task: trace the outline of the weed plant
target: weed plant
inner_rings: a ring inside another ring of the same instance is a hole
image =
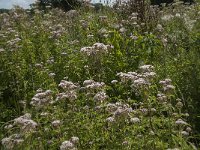
[[[79,9],[66,12],[47,6],[45,11],[39,10],[36,4],[31,10],[25,10],[17,6],[8,12],[0,14],[0,107],[1,111],[0,118],[0,136],[2,149],[36,149],[40,150],[47,149],[54,149],[69,150],[84,149],[127,150],[131,149],[138,150],[144,149],[153,150],[190,150],[199,148],[200,119],[199,103],[200,87],[200,8],[199,3],[187,5],[177,2],[167,7],[151,6],[147,3],[140,3],[135,7],[131,7],[127,4],[116,5],[115,8],[103,7],[98,11],[92,6],[87,4]]]

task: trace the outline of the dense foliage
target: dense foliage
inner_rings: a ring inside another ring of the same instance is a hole
[[[154,150],[176,149],[185,150],[197,149],[199,145],[200,117],[199,103],[200,86],[200,7],[198,3],[191,5],[183,5],[180,1],[168,7],[151,6],[147,3],[138,2],[137,5],[133,4],[116,5],[114,8],[104,7],[98,11],[92,6],[86,3],[80,8],[66,12],[60,9],[46,7],[44,11],[35,6],[31,11],[16,7],[8,12],[0,14],[0,111],[0,136],[2,149],[59,149],[63,150],[88,149],[104,149],[113,150],[130,149],[139,150],[143,149]]]

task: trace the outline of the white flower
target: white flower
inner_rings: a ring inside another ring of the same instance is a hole
[[[166,102],[167,100],[167,96],[165,94],[161,93],[160,93],[158,94],[157,95],[157,100],[160,102]]]
[[[67,95],[66,95],[69,100],[72,101],[77,99],[77,95],[76,91],[71,91],[67,92]]]
[[[109,49],[115,48],[111,45],[106,45],[102,43],[96,43],[91,47],[85,47],[81,48],[81,49],[80,51],[84,54],[88,56],[92,56],[90,55],[95,56],[93,55],[98,56],[102,54],[107,54]]]
[[[166,79],[165,80],[166,85],[167,84],[171,84],[172,80],[168,78]]]
[[[126,82],[131,80],[132,81],[134,82],[134,80],[138,79],[138,74],[134,72],[123,73],[121,72],[116,74],[118,75],[116,76],[119,76],[122,82]]]
[[[40,87],[36,92],[38,93],[42,93],[43,91]]]
[[[146,72],[142,75],[146,78],[151,79],[155,77],[156,75],[156,73],[154,72]]]
[[[130,38],[134,40],[137,40],[138,38],[138,36],[131,35]]]
[[[45,93],[48,97],[49,96],[52,94],[52,91],[50,90],[46,90]]]
[[[2,145],[7,149],[13,149],[14,148],[14,144],[11,138],[10,137],[8,138],[3,138],[1,141]]]
[[[62,56],[66,56],[68,54],[66,52],[62,52],[61,54]]]
[[[14,126],[11,124],[7,125],[3,128],[6,129],[10,129]]]
[[[105,85],[105,83],[103,82],[93,82],[93,83],[86,86],[87,89],[100,89],[104,87]]]
[[[2,48],[0,48],[0,53],[4,52],[5,50]]]
[[[127,30],[123,27],[121,28],[120,28],[119,32],[121,33],[125,33]]]
[[[41,99],[46,97],[46,93],[37,93],[35,96],[35,97],[40,98],[41,98]]]
[[[71,136],[71,141],[73,144],[77,144],[79,142],[79,138],[74,136],[72,138]]]
[[[65,141],[61,144],[60,149],[61,150],[71,150],[76,146],[70,141]]]
[[[131,123],[140,123],[140,119],[136,117],[132,118],[130,120]]]
[[[88,34],[87,37],[89,38],[93,38],[95,36],[92,34]]]
[[[92,80],[85,80],[83,83],[84,86],[90,85],[96,81]]]
[[[74,17],[78,16],[78,12],[75,10],[71,10],[67,12],[67,16],[71,19],[76,18]]]
[[[107,46],[102,43],[96,43],[93,45],[93,49],[98,52],[105,53],[107,53],[108,49],[107,51]]]
[[[175,123],[178,125],[187,125],[187,122],[183,121],[182,119],[178,119]]]
[[[114,117],[108,117],[106,120],[106,121],[111,123],[115,121]]]
[[[105,28],[101,28],[98,32],[101,36],[107,34],[108,32]]]
[[[157,24],[156,30],[157,29],[158,31],[162,31],[163,29],[162,25],[161,24]]]
[[[175,86],[171,85],[168,85],[164,86],[164,91],[166,92],[171,91],[175,89]]]
[[[117,110],[117,106],[115,104],[109,103],[108,102],[106,110],[109,112],[113,112]]]
[[[122,118],[120,117],[125,118],[129,115],[130,110],[129,112],[129,110],[130,109],[118,107],[118,109],[113,113],[114,115],[114,117],[118,118]]]
[[[173,18],[175,17],[172,15],[164,15],[164,16],[160,18],[164,21],[168,21],[172,19]]]
[[[60,126],[61,125],[61,121],[60,120],[56,120],[52,122],[52,126],[56,128]]]
[[[142,65],[144,66],[140,66],[139,69],[143,72],[149,72],[153,71],[154,67],[151,65]]]
[[[15,146],[16,146],[24,142],[24,140],[22,139],[20,139],[20,135],[18,134],[15,134],[11,135],[11,136],[7,138],[3,138],[1,141],[1,142],[4,147],[5,148],[9,150],[13,150]]]
[[[183,131],[180,133],[184,136],[188,136],[190,134],[188,132],[184,131]]]
[[[71,101],[75,100],[76,98],[77,100],[77,93],[74,91],[70,91],[66,93],[59,93],[56,99],[56,101],[61,100],[69,99]]]
[[[177,17],[181,17],[181,14],[180,13],[176,13],[175,16]]]
[[[117,80],[112,80],[111,83],[114,84],[118,82]]]
[[[156,112],[156,109],[155,108],[151,108],[151,112],[154,113]]]
[[[193,130],[189,127],[187,127],[186,130],[187,132],[191,132]]]
[[[141,78],[138,79],[134,81],[134,86],[139,87],[146,85],[150,85],[149,84],[145,79]]]
[[[124,145],[124,146],[129,144],[129,142],[127,141],[123,141],[122,145]]]
[[[84,47],[82,48],[81,48],[80,52],[81,52],[87,55],[88,56],[89,56],[94,53],[93,50],[93,48],[91,47]]]
[[[99,92],[94,96],[94,100],[98,102],[102,102],[105,101],[108,97],[105,92]]]
[[[141,114],[147,115],[148,113],[148,109],[144,108],[142,108],[139,110],[143,113]]]
[[[43,112],[40,114],[40,116],[44,116],[45,117],[49,115],[49,113],[47,112]]]
[[[31,115],[27,113],[26,114],[15,119],[14,120],[14,124],[19,125],[21,128],[23,132],[35,130],[37,126],[37,123],[35,121],[31,120]]]
[[[39,107],[45,106],[50,103],[50,102],[52,99],[52,91],[50,90],[48,90],[44,92],[41,91],[43,90],[37,90],[37,92],[32,99],[30,103],[32,106]]]
[[[67,90],[67,91],[76,89],[77,87],[73,82],[64,80],[61,80],[60,84],[58,85],[61,87],[65,90]]]
[[[159,84],[164,85],[166,84],[166,82],[162,80],[162,81],[159,82]]]
[[[57,74],[54,73],[49,73],[49,77],[53,77]]]
[[[148,133],[153,136],[154,134],[155,136],[154,130],[153,132],[152,130]]]
[[[136,17],[138,16],[138,13],[136,12],[134,12],[130,15]]]
[[[137,20],[137,16],[131,16],[130,19],[131,21],[136,22]]]

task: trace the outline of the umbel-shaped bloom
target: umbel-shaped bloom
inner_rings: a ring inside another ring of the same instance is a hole
[[[67,141],[62,142],[61,147],[60,145],[60,150],[77,150],[76,145],[78,144],[79,140],[79,138],[77,137],[71,137],[71,139]]]
[[[44,106],[48,104],[52,101],[52,91],[51,90],[47,90],[44,92],[41,91],[43,90],[38,90],[37,92],[32,99],[30,103],[31,105],[36,107],[40,107]]]
[[[162,93],[158,93],[157,96],[157,100],[161,103],[168,101],[167,100],[167,96],[166,95]]]
[[[115,121],[115,118],[113,117],[109,117],[105,120],[110,123],[111,123]]]
[[[141,71],[142,72],[150,72],[154,70],[154,67],[151,65],[142,65],[144,66],[140,66],[139,68]]]
[[[106,112],[107,111],[111,113],[117,110],[118,106],[116,104],[112,103],[108,103],[106,108]]]
[[[57,128],[61,125],[61,121],[59,120],[55,120],[52,122],[52,126],[55,128]]]
[[[27,132],[35,130],[37,126],[37,123],[31,119],[31,114],[27,113],[26,114],[15,119],[14,120],[14,124],[20,126],[20,127],[22,131],[23,132]]]
[[[94,96],[94,100],[97,102],[101,102],[101,103],[107,99],[108,97],[105,92],[99,92]]]
[[[83,82],[83,86],[85,86],[85,87],[94,83],[96,81],[92,80],[86,80]]]
[[[140,123],[140,119],[138,117],[134,117],[130,119],[130,122],[133,123]]]
[[[110,45],[106,45],[102,43],[94,43],[96,44],[92,44],[94,45],[90,47],[85,47],[81,48],[81,49],[80,51],[84,54],[88,56],[93,56],[98,55],[98,56],[100,55],[107,54],[110,48],[111,49],[114,47]]]
[[[96,82],[93,80],[85,80],[83,83],[84,87],[88,90],[99,90],[104,88],[105,87],[105,83],[103,82]]]
[[[15,146],[16,146],[24,142],[24,140],[20,138],[22,137],[18,134],[14,134],[9,137],[5,138],[4,137],[1,141],[1,143],[3,147],[9,150],[13,150]]]
[[[174,123],[177,125],[187,125],[189,124],[181,119],[179,119]]]
[[[69,19],[73,19],[78,16],[78,12],[75,10],[71,10],[66,13],[68,14],[66,14]]]
[[[121,82],[126,82],[124,83],[130,82],[132,83],[131,88],[137,93],[138,93],[143,89],[148,89],[148,88],[151,84],[152,79],[154,79],[156,75],[155,71],[154,73],[153,71],[154,67],[151,65],[144,65],[139,67],[139,71],[137,72],[133,72],[123,73],[121,72],[116,75],[119,76],[121,80]]]
[[[173,92],[175,88],[176,87],[172,85],[171,82],[172,82],[171,79],[167,79],[169,78],[166,79],[159,82],[163,87],[163,92],[167,94],[173,93]]]
[[[71,141],[65,141],[61,144],[60,149],[61,150],[70,150],[74,149],[75,146],[74,145]]]
[[[132,108],[128,105],[127,105],[123,104],[125,105],[121,104],[117,106],[119,107],[116,109],[117,110],[113,112],[113,114],[114,118],[119,119],[123,119],[127,118],[132,111]]]
[[[64,80],[60,80],[62,81],[60,82],[59,87],[60,87],[67,91],[75,90],[77,87],[73,82]]]
[[[78,86],[74,84],[74,83],[70,81],[62,80],[59,85],[59,87],[60,87],[65,91],[61,93],[59,93],[57,94],[56,101],[66,99],[73,100],[77,99],[77,92]]]
[[[78,144],[79,140],[79,138],[74,136],[72,137],[71,137],[70,141],[74,144]]]

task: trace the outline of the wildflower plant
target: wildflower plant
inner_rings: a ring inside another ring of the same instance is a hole
[[[25,143],[30,140],[27,135],[31,136],[35,144],[31,145],[32,148],[39,144],[40,145],[35,138],[39,137],[43,144],[43,147],[48,147],[52,148],[56,146],[62,149],[88,149],[93,148],[98,149],[103,146],[107,149],[114,148],[120,148],[135,149],[145,148],[156,149],[164,149],[173,147],[178,148],[185,148],[189,149],[191,146],[186,141],[191,134],[192,129],[184,116],[181,109],[183,105],[180,99],[175,99],[176,96],[174,95],[175,89],[172,84],[170,79],[166,79],[160,82],[161,86],[156,81],[156,73],[154,72],[154,67],[150,65],[143,65],[145,66],[140,66],[138,72],[121,73],[119,74],[121,81],[113,84],[120,84],[120,86],[130,86],[130,92],[136,93],[140,98],[140,102],[131,103],[131,99],[125,99],[121,101],[111,102],[112,98],[106,94],[106,85],[102,82],[96,82],[93,80],[85,80],[82,88],[69,81],[62,80],[59,85],[64,91],[64,93],[59,93],[54,102],[50,103],[41,103],[43,99],[47,99],[51,92],[48,90],[42,93],[42,90],[38,91],[30,103],[35,107],[44,107],[41,109],[37,109],[37,111],[32,111],[34,116],[35,121],[31,120],[31,114],[27,113],[22,116],[15,119],[13,124],[9,128],[19,125],[19,130],[14,134],[19,134],[24,138],[16,143],[10,143],[10,147],[14,147],[14,145],[20,146],[21,143]],[[10,137],[2,139],[2,143],[5,148],[7,147]],[[67,96],[76,91],[77,89],[75,97]],[[181,143],[177,144],[177,140],[181,140]],[[165,100],[160,100],[162,96]],[[72,136],[70,140],[66,139]],[[110,144],[114,142],[116,144]],[[50,137],[47,132],[51,135]]]
[[[199,4],[191,5],[173,4],[173,6],[163,7],[151,6],[147,3],[137,2],[137,7],[135,3],[120,5],[125,13],[121,14],[119,9],[114,9],[106,6],[97,11],[93,6],[87,2],[81,8],[67,12],[47,6],[43,12],[35,3],[30,10],[25,10],[16,6],[7,13],[0,13],[0,108],[2,112],[0,116],[0,140],[2,149],[59,149],[63,150],[90,149],[128,149],[146,149],[150,150],[171,149],[178,149],[189,150],[197,148],[199,121],[197,117],[200,113],[198,108],[199,104],[199,50]]]

